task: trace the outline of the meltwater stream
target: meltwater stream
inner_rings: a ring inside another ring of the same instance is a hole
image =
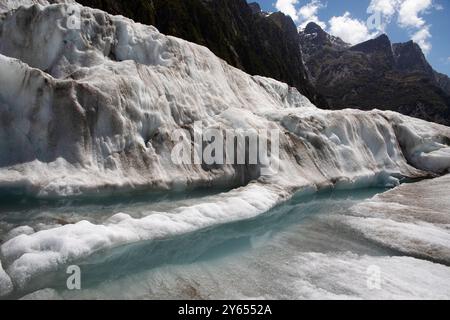
[[[171,267],[178,268],[220,264],[220,260],[225,260],[242,255],[250,256],[280,241],[300,241],[298,250],[332,251],[345,249],[337,245],[335,240],[329,241],[334,235],[328,231],[315,230],[319,225],[313,222],[321,216],[345,210],[357,202],[368,198],[384,189],[368,189],[356,191],[327,191],[312,195],[299,195],[287,202],[254,219],[214,227],[189,234],[159,241],[152,241],[125,246],[104,252],[98,253],[86,260],[77,262],[82,271],[82,291],[89,295],[96,291],[96,287],[151,270],[163,270]],[[136,217],[151,210],[166,210],[171,207],[186,205],[210,197],[214,191],[203,190],[187,194],[152,195],[151,198],[140,195],[130,197],[103,199],[102,204],[83,199],[69,202],[49,201],[41,202],[31,199],[17,203],[13,201],[3,201],[3,222],[11,228],[26,224],[35,228],[61,223],[71,223],[86,219],[94,223],[101,223],[112,214],[119,212],[126,212]],[[65,292],[67,275],[64,267],[59,272],[50,274],[29,285],[27,291],[45,288],[52,288],[70,297],[73,293]],[[370,252],[374,254],[383,253],[369,245],[356,244],[349,240],[348,246],[359,252]],[[108,290],[106,297],[119,297],[127,291],[120,289],[116,292]],[[160,296],[175,298],[183,298],[177,294],[171,295],[166,292]],[[139,280],[130,287],[141,285]],[[341,241],[345,241],[345,235],[340,235]],[[95,297],[101,298],[103,293]]]
[[[404,257],[397,252],[368,240],[361,235],[334,222],[333,216],[351,214],[350,208],[386,190],[374,188],[348,191],[327,190],[311,195],[298,194],[289,201],[254,219],[216,226],[184,235],[158,241],[143,242],[97,253],[87,259],[75,262],[81,269],[82,290],[69,291],[66,286],[66,265],[57,272],[40,277],[20,292],[15,292],[11,298],[19,298],[27,294],[24,298],[77,299],[255,299],[276,298],[284,299],[347,298],[407,298],[416,296],[427,297],[428,284],[406,279],[403,271],[406,265],[413,275],[432,270],[435,275],[449,270],[441,270],[430,262]],[[212,196],[210,191],[202,191],[185,196],[154,197],[146,202],[140,195],[123,203],[123,199],[111,199],[107,205],[84,203],[53,204],[44,210],[40,208],[20,207],[26,219],[37,218],[36,212],[48,212],[44,215],[48,220],[56,211],[68,214],[64,219],[75,221],[87,218],[100,224],[108,212],[118,210],[138,216],[141,212],[194,203]],[[390,277],[383,287],[376,290],[368,285],[367,280],[373,268],[382,270]],[[18,224],[14,217],[11,209],[5,221]]]

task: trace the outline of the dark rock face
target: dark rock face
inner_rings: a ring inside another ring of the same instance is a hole
[[[310,77],[318,92],[323,95],[332,109],[355,108],[366,110],[374,108],[397,111],[404,114],[443,124],[450,125],[450,79],[446,76],[435,72],[429,64],[419,46],[412,41],[393,45],[385,34],[377,38],[354,46],[342,45],[343,41],[334,39],[315,24],[310,24],[299,35],[303,53]]]
[[[436,72],[434,72],[435,77],[437,82],[438,82],[440,88],[445,92],[450,95],[450,78],[446,75]]]
[[[347,44],[339,38],[330,35],[325,32],[320,26],[315,23],[311,22],[306,27],[304,31],[299,33],[300,41],[302,47],[302,51],[304,59],[308,60],[309,56],[316,54],[317,50],[321,50],[326,47],[330,48],[339,49],[347,48],[349,45]],[[306,46],[302,44],[307,44]]]
[[[121,14],[139,22],[156,26],[162,33],[175,36],[206,46],[218,56],[234,66],[241,69],[250,74],[270,77],[284,82],[295,87],[314,103],[320,106],[325,106],[325,100],[320,97],[311,84],[302,59],[297,29],[291,18],[281,13],[276,13],[269,15],[263,12],[257,4],[249,4],[244,0],[129,0],[125,1],[107,0],[77,0],[81,4],[91,7],[98,8],[113,14]]]
[[[396,63],[396,69],[407,72],[412,72],[414,71],[432,75],[434,71],[427,61],[421,49],[418,44],[417,44],[412,41],[408,41],[410,42],[394,44],[392,46],[395,55]]]
[[[356,45],[350,48],[351,51],[362,52],[368,54],[376,53],[378,52],[382,52],[388,55],[392,55],[392,46],[390,41],[387,35],[383,34],[378,37]]]
[[[251,9],[253,14],[257,14],[262,13],[262,10],[260,6],[257,2],[253,2],[248,4]]]

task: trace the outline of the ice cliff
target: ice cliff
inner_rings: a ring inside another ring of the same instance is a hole
[[[318,109],[296,90],[272,79],[249,75],[228,65],[204,47],[161,34],[154,27],[138,24],[121,16],[112,16],[98,10],[81,7],[81,31],[67,27],[67,5],[45,3],[9,10],[2,0],[0,18],[0,189],[17,190],[40,197],[70,196],[139,189],[176,189],[199,186],[242,186],[220,196],[215,203],[203,203],[171,212],[158,212],[137,220],[124,213],[115,214],[105,225],[96,225],[85,221],[14,238],[1,245],[1,257],[6,273],[0,267],[0,291],[10,287],[10,280],[20,289],[35,277],[103,249],[195,230],[213,225],[256,216],[284,200],[300,189],[315,189],[327,186],[350,187],[365,185],[397,185],[402,177],[418,177],[447,173],[450,167],[450,128],[407,117],[393,112],[344,110],[328,111]],[[212,167],[175,165],[169,156],[174,143],[169,135],[176,129],[192,129],[194,121],[202,121],[204,126],[221,129],[280,129],[279,173],[272,176],[261,176],[259,167],[226,165]]]

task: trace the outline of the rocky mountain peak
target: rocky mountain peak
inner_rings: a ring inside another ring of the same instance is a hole
[[[342,47],[346,47],[349,45],[341,39],[337,37],[331,35],[324,31],[322,27],[316,23],[312,22],[309,22],[304,29],[299,31],[301,42],[305,41],[317,45],[326,45],[331,46],[337,48]]]
[[[297,35],[297,29],[295,24],[291,17],[284,14],[284,13],[280,12],[276,12],[272,14],[267,18],[274,22],[277,26],[289,35],[289,37],[296,37]]]
[[[398,43],[393,45],[397,68],[403,71],[413,72],[418,71],[430,74],[433,73],[433,69],[427,61],[425,56],[422,50],[418,44],[412,41],[409,41],[405,43]]]
[[[262,13],[262,10],[260,6],[257,2],[251,2],[253,3],[249,3],[248,5],[252,11],[253,14],[258,14]]]
[[[313,34],[317,33],[318,34],[322,34],[326,32],[317,24],[313,22],[309,22],[303,31],[306,34]]]
[[[331,35],[324,31],[321,26],[313,22],[309,22],[304,29],[299,31],[299,36],[301,48],[304,55],[306,59],[310,56],[315,54],[319,50],[326,47],[332,50],[340,50],[349,46],[349,45],[339,38]]]
[[[310,77],[315,87],[331,107],[337,109],[352,107],[367,110],[375,108],[392,110],[427,120],[445,124],[450,123],[450,79],[445,76],[434,71],[428,62],[419,45],[411,41],[404,43],[392,44],[388,36],[384,34],[378,37],[350,47],[339,47],[328,40],[332,37],[315,24],[310,24],[299,34],[303,54]]]
[[[386,34],[383,34],[375,38],[356,45],[350,48],[350,50],[354,51],[358,51],[366,53],[371,53],[383,51],[383,52],[387,52],[391,53],[392,51],[392,44],[389,38]]]

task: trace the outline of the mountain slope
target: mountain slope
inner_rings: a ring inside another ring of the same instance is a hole
[[[392,44],[385,34],[377,38],[354,46],[344,45],[342,40],[325,41],[331,37],[316,24],[310,23],[304,31],[300,32],[300,39],[306,62],[312,80],[316,88],[327,100],[332,109],[351,108],[356,108],[368,110],[375,108],[398,111],[404,114],[443,124],[450,124],[450,94],[448,77],[441,75],[434,71],[427,61],[419,46],[411,41],[406,43]]]

